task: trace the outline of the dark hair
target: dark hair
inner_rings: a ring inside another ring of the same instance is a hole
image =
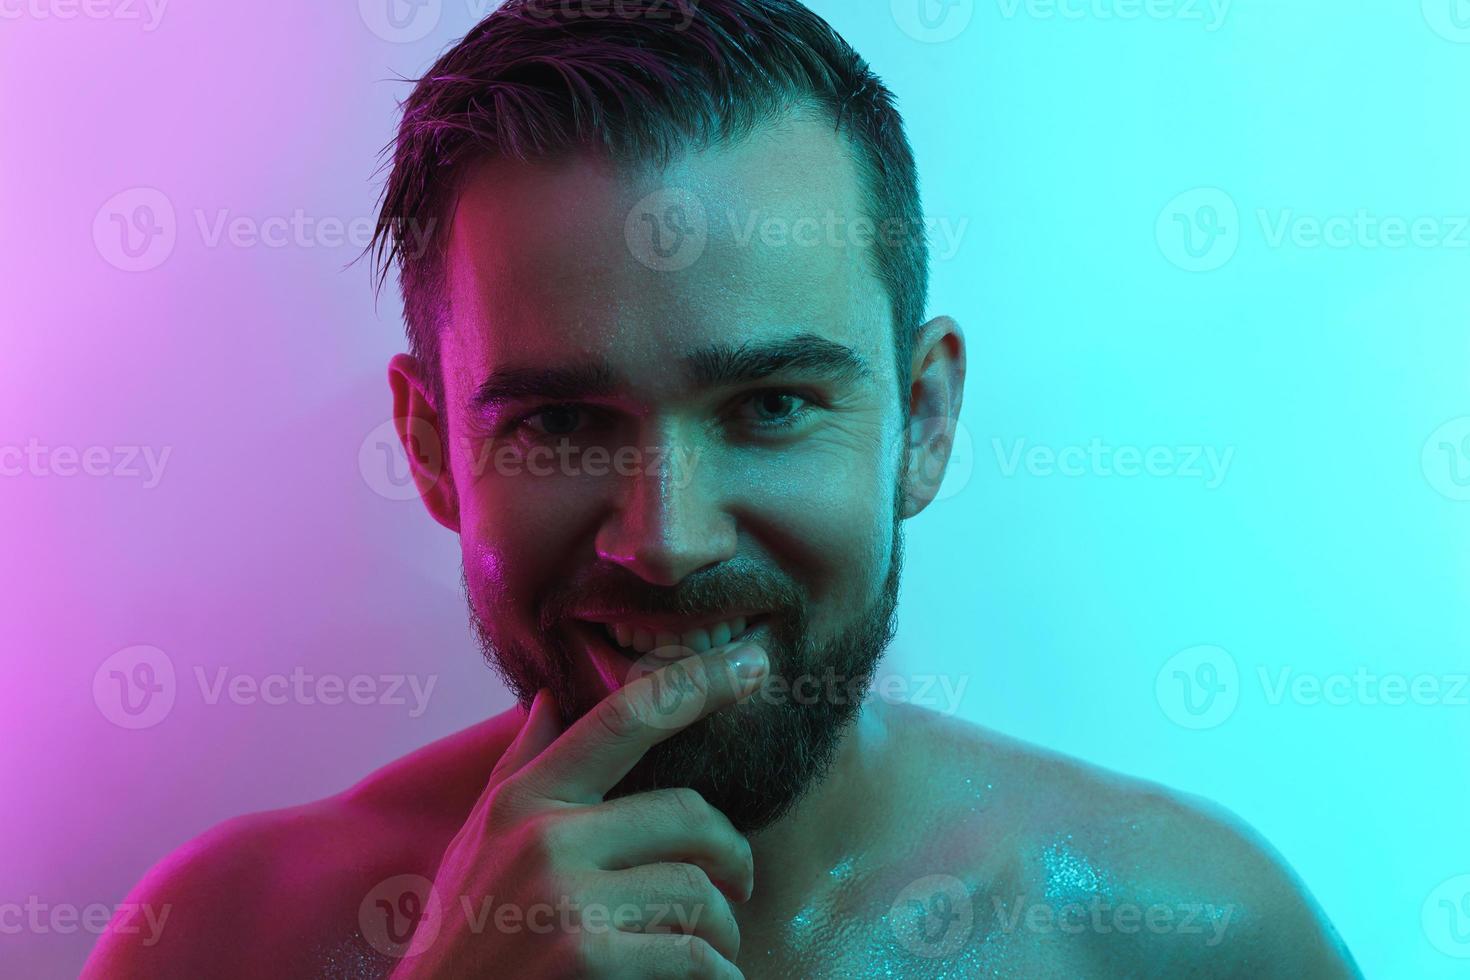
[[[871,237],[875,273],[886,286],[893,315],[901,410],[907,419],[908,374],[915,333],[923,321],[929,277],[915,163],[892,95],[860,56],[823,19],[793,0],[563,0],[509,0],[484,19],[429,69],[402,105],[403,117],[391,150],[392,166],[371,246],[379,287],[396,259],[410,350],[425,367],[436,407],[444,409],[439,337],[448,311],[444,290],[443,237],[466,162],[497,157],[528,161],[583,149],[599,151],[620,162],[666,163],[682,149],[734,141],[787,108],[813,108],[848,138],[864,189],[866,217],[879,232]]]

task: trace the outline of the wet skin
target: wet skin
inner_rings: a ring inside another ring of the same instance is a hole
[[[965,375],[960,327],[944,316],[922,326],[910,364],[894,364],[890,301],[859,240],[842,235],[814,246],[739,237],[751,215],[793,228],[801,221],[861,215],[861,186],[844,142],[818,121],[798,114],[764,126],[742,144],[680,155],[664,170],[625,171],[586,155],[538,165],[490,163],[473,170],[456,206],[447,255],[452,314],[444,334],[445,406],[431,405],[421,364],[400,355],[390,369],[401,433],[432,430],[450,450],[447,471],[423,464],[414,474],[431,516],[460,537],[470,602],[506,650],[538,651],[538,601],[565,579],[596,563],[669,589],[701,571],[741,560],[780,570],[806,597],[813,638],[835,636],[876,593],[890,567],[895,498],[903,520],[922,512],[937,491],[949,444],[902,424],[901,397],[915,419],[956,419]],[[1158,787],[1114,776],[925,709],[870,699],[841,743],[830,772],[782,820],[747,836],[752,888],[727,902],[739,943],[727,958],[746,976],[1356,976],[1350,960],[1319,908],[1272,850],[1228,814]],[[124,934],[103,938],[87,976],[145,976],[420,976],[377,950],[359,930],[363,899],[386,878],[412,873],[443,884],[450,856],[467,866],[496,857],[462,843],[507,753],[548,750],[572,718],[542,730],[518,707],[389,765],[345,793],[304,807],[234,819],[175,853],[144,879],[129,901],[172,906],[168,927],[152,947]],[[679,450],[697,462],[686,473],[508,475],[481,451],[506,440],[526,451],[567,427],[602,445]],[[673,366],[718,343],[775,344],[813,336],[853,351],[868,370],[842,379],[807,368],[731,384],[699,385]],[[596,413],[535,415],[544,403],[474,404],[490,369],[605,362],[618,383],[595,397]],[[658,268],[629,243],[627,217],[648,195],[673,186],[697,195],[710,217],[704,252],[685,269]],[[570,685],[604,699],[626,689],[632,659],[568,630]],[[488,930],[478,941],[492,951],[505,937]],[[789,426],[783,417],[798,403],[810,409]],[[534,769],[544,755],[531,754],[513,766]]]

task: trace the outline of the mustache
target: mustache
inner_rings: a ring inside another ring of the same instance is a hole
[[[779,616],[804,609],[806,596],[792,579],[766,565],[733,559],[718,566],[690,574],[673,587],[654,586],[620,566],[605,563],[584,568],[543,600],[539,616],[542,631],[549,631],[569,619],[590,612],[616,616],[659,615],[698,617],[712,616],[731,609],[765,610]]]

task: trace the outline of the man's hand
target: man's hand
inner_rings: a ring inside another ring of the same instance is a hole
[[[413,945],[393,976],[395,980],[487,976],[673,978],[738,978],[739,933],[730,903],[747,901],[753,889],[753,859],[747,840],[693,789],[679,788],[640,793],[605,802],[603,798],[654,745],[757,690],[769,667],[765,652],[751,643],[691,656],[636,679],[604,699],[563,733],[547,690],[537,694],[523,727],[496,766],[464,826],[448,846],[433,886],[443,919],[431,942]],[[499,907],[558,909],[551,929],[497,931],[493,914],[477,924],[460,911],[489,899]]]

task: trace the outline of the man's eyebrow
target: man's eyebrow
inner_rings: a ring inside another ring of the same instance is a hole
[[[839,384],[851,384],[871,375],[871,369],[864,358],[854,349],[815,334],[800,334],[780,341],[744,344],[737,347],[717,343],[690,355],[683,361],[695,384],[702,387],[728,386],[756,380],[783,372],[797,372]]]
[[[780,340],[736,345],[712,344],[680,359],[685,374],[697,387],[719,387],[751,382],[784,372],[793,372],[839,384],[851,384],[873,374],[866,360],[852,348],[814,334],[801,334]],[[610,396],[626,385],[605,361],[592,360],[552,367],[505,367],[494,370],[477,388],[469,406],[476,412],[515,402],[535,399],[573,401],[583,398]]]
[[[477,388],[470,402],[472,411],[483,411],[502,405],[533,399],[560,400],[572,401],[581,398],[609,395],[618,388],[618,379],[605,362],[589,361],[553,367],[507,367],[494,370]]]

